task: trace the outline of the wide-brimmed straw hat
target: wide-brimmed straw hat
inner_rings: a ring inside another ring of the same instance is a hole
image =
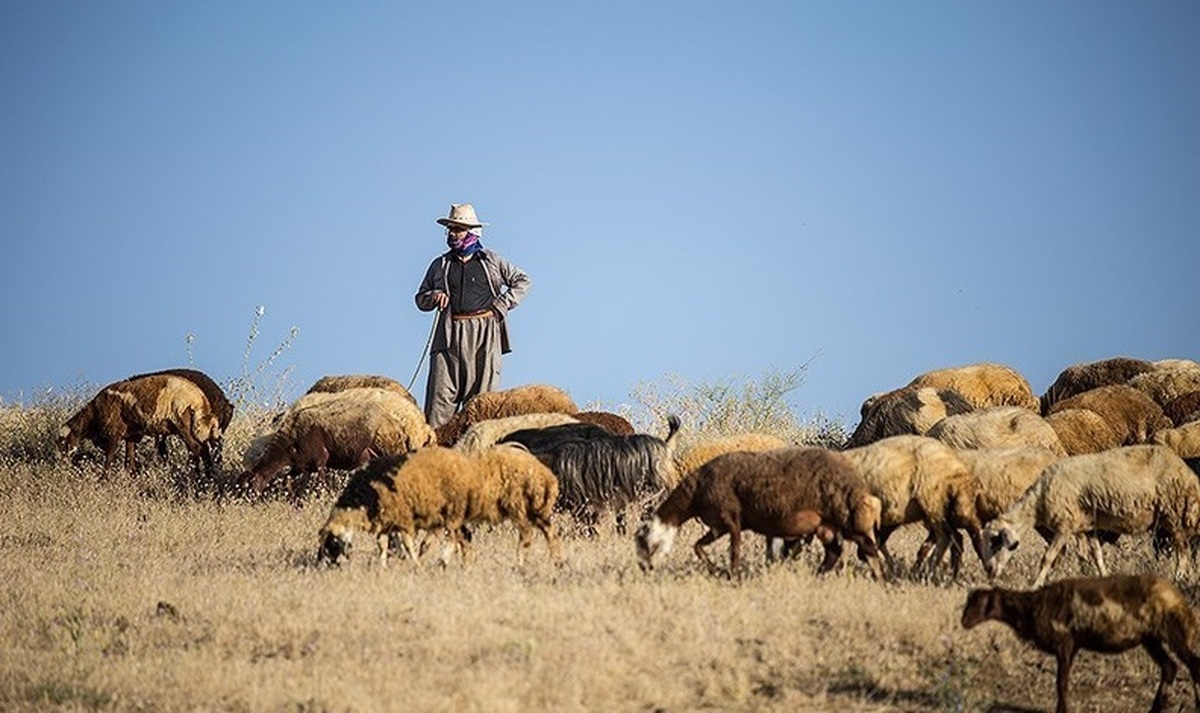
[[[471,204],[467,203],[462,204],[451,204],[448,217],[438,218],[436,222],[444,226],[455,225],[465,226],[471,228],[484,227],[487,223],[480,222],[477,218],[475,210]]]

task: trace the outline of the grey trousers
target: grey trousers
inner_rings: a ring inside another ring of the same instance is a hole
[[[425,412],[428,423],[435,428],[447,422],[469,398],[477,394],[496,390],[499,386],[502,353],[499,322],[493,317],[452,320],[449,349],[431,353],[425,400]]]

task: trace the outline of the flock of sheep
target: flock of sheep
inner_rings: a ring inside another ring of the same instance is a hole
[[[1191,571],[1193,546],[1200,538],[1200,367],[1188,359],[1152,361],[1120,357],[1068,367],[1039,398],[1023,376],[1005,365],[982,363],[930,371],[895,390],[866,398],[857,427],[841,450],[789,443],[762,433],[735,434],[679,448],[679,420],[671,416],[665,438],[640,433],[615,413],[580,411],[564,391],[545,384],[479,395],[442,427],[431,428],[408,390],[385,376],[324,377],[272,423],[272,431],[249,445],[245,470],[235,477],[220,476],[222,436],[233,409],[213,380],[191,369],[144,374],[107,386],[62,427],[58,448],[69,456],[86,438],[103,451],[106,473],[124,446],[127,468],[137,470],[136,443],[144,436],[181,438],[190,453],[197,478],[206,473],[222,491],[260,492],[280,479],[295,497],[306,478],[334,469],[354,470],[319,534],[319,559],[336,564],[360,537],[370,538],[384,562],[396,542],[414,562],[421,556],[420,537],[445,536],[443,560],[456,550],[466,559],[472,524],[513,522],[519,531],[518,559],[540,530],[555,561],[561,561],[555,512],[592,522],[603,509],[615,512],[620,532],[628,505],[646,512],[634,537],[639,564],[648,571],[667,554],[681,525],[695,518],[708,528],[692,548],[708,570],[741,577],[743,530],[768,537],[767,558],[787,557],[816,539],[825,550],[819,572],[835,568],[848,541],[881,581],[898,576],[903,567],[887,549],[888,536],[905,525],[919,525],[927,533],[911,569],[922,577],[937,573],[948,551],[952,576],[958,578],[966,536],[990,579],[998,577],[1027,532],[1039,533],[1048,545],[1030,591],[995,588],[971,592],[962,619],[967,628],[990,618],[1006,622],[1022,637],[1059,658],[1059,710],[1066,710],[1070,664],[1078,647],[1117,651],[1142,644],[1163,670],[1154,710],[1160,709],[1176,667],[1166,650],[1175,651],[1197,681],[1200,629],[1176,588],[1165,580],[1135,574],[1108,578],[1101,545],[1120,537],[1151,536],[1155,552],[1173,556],[1177,578]],[[1043,587],[1060,553],[1071,544],[1090,554],[1101,577],[1065,580]],[[708,545],[729,536],[728,568],[721,569],[707,553]]]

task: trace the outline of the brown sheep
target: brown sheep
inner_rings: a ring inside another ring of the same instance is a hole
[[[126,381],[131,381],[147,376],[169,375],[184,378],[192,382],[203,392],[209,403],[210,408],[217,418],[222,434],[228,429],[234,414],[234,406],[219,385],[210,377],[201,371],[188,368],[173,368],[129,377]],[[222,463],[223,436],[218,438],[210,444],[206,443],[205,447],[211,448],[211,459],[216,467]],[[157,436],[156,441],[156,449],[161,458],[165,459],[168,454],[166,436]]]
[[[414,405],[418,405],[416,400],[405,386],[392,378],[380,375],[366,374],[352,374],[350,375],[329,375],[321,377],[309,388],[306,394],[319,393],[333,393],[342,391],[352,388],[381,388],[390,390],[409,399]]]
[[[1116,357],[1098,361],[1076,364],[1064,369],[1040,399],[1041,413],[1046,416],[1057,402],[1095,388],[1125,383],[1138,374],[1155,370],[1155,365],[1146,360],[1123,357]]]
[[[1169,400],[1163,407],[1164,413],[1177,427],[1192,422],[1200,420],[1200,390],[1186,393]]]
[[[710,529],[694,544],[694,552],[712,573],[717,570],[704,548],[726,534],[730,536],[729,575],[741,578],[740,559],[741,533],[744,528],[772,538],[799,539],[817,536],[827,548],[819,572],[831,570],[839,558],[841,537],[857,543],[860,555],[880,580],[884,575],[875,538],[882,506],[843,454],[824,449],[795,447],[755,453],[734,451],[717,457],[683,480],[638,530],[635,540],[640,566],[645,570],[651,569],[655,558],[667,554],[681,525],[696,517]]]
[[[1156,432],[1151,438],[1152,443],[1166,446],[1184,459],[1200,457],[1200,421],[1188,423],[1176,428],[1167,428]]]
[[[1050,410],[1050,414],[1072,408],[1082,408],[1091,410],[1103,417],[1116,435],[1120,445],[1133,445],[1147,442],[1154,432],[1171,426],[1162,409],[1155,401],[1139,389],[1126,385],[1110,385],[1096,388],[1059,401]]]
[[[567,393],[558,387],[542,384],[531,384],[500,391],[481,393],[469,399],[451,419],[436,429],[438,445],[451,447],[472,424],[486,420],[531,413],[562,413],[573,415],[578,412],[577,406]]]
[[[993,363],[978,363],[963,366],[944,368],[928,372],[913,379],[907,386],[920,388],[925,387],[940,389],[949,389],[957,392],[976,409],[1003,406],[1015,406],[1035,411],[1039,409],[1038,400],[1026,378],[1010,367]]]
[[[373,458],[410,452],[434,444],[435,436],[417,405],[391,389],[360,387],[332,393],[314,393],[303,396],[284,415],[261,453],[237,481],[240,486],[248,486],[256,493],[261,493],[272,478],[287,468],[290,493],[294,499],[300,491],[297,479],[315,473],[324,478],[327,469],[351,469],[363,466]]]
[[[1016,406],[985,407],[968,413],[949,416],[930,428],[927,435],[943,442],[958,450],[1017,447],[1021,446],[1046,448],[1061,455],[1066,455],[1066,451],[1053,428],[1036,411]]]
[[[1200,708],[1200,657],[1196,653],[1200,632],[1196,618],[1179,590],[1170,581],[1150,575],[1119,575],[1110,577],[1065,579],[1030,592],[999,588],[972,590],[962,611],[961,625],[968,630],[991,619],[1007,624],[1019,638],[1056,658],[1057,713],[1069,713],[1069,678],[1076,653],[1081,649],[1107,653],[1119,653],[1141,645],[1160,668],[1160,680],[1151,708],[1152,713],[1164,710],[1169,687],[1175,680],[1177,667],[1168,650],[1184,662],[1191,678],[1196,705]]]
[[[1119,438],[1107,421],[1094,411],[1083,408],[1065,408],[1045,416],[1045,420],[1054,430],[1067,455],[1077,455],[1100,452],[1121,445]]]
[[[118,450],[124,444],[126,452],[125,465],[131,473],[137,473],[136,445],[144,436],[176,435],[182,439],[198,472],[202,459],[208,475],[213,475],[212,448],[206,446],[222,436],[219,422],[202,390],[188,379],[170,375],[154,375],[112,383],[103,389],[66,422],[59,433],[57,444],[59,451],[68,457],[73,456],[84,438],[90,440],[105,453],[101,477],[106,477]]]
[[[862,407],[863,417],[846,443],[847,448],[861,447],[884,438],[899,435],[925,435],[932,426],[945,417],[970,412],[975,408],[955,391],[948,389],[937,389],[926,387],[906,387],[894,391],[873,396],[864,402]]]
[[[634,435],[636,431],[632,424],[626,419],[620,415],[608,412],[591,410],[593,411],[580,411],[574,414],[574,418],[580,422],[600,425],[616,435]]]

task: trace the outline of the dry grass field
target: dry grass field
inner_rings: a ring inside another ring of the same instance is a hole
[[[966,633],[958,623],[968,588],[985,584],[982,569],[970,552],[960,582],[874,581],[850,551],[842,570],[817,578],[818,548],[789,563],[766,567],[760,537],[750,536],[748,572],[739,584],[701,570],[690,548],[702,528],[689,522],[661,566],[647,575],[637,568],[632,535],[618,535],[609,521],[590,539],[561,517],[566,564],[554,567],[538,539],[523,568],[516,567],[516,532],[510,525],[475,531],[472,561],[439,566],[432,552],[420,566],[394,557],[385,569],[364,545],[339,569],[315,566],[316,535],[337,493],[312,494],[300,508],[276,499],[257,503],[176,496],[170,484],[173,465],[156,465],[136,479],[122,472],[101,483],[93,463],[80,470],[54,460],[51,440],[64,412],[22,412],[8,407],[0,425],[0,711],[190,711],[1046,711],[1054,707],[1054,661],[1021,645],[1007,628],[993,622]],[[1148,710],[1158,672],[1145,652],[1116,657],[1081,653],[1074,671],[1074,701],[1078,711]],[[1168,571],[1142,539],[1128,538],[1105,553],[1113,571]],[[1042,547],[1029,539],[1003,577],[1009,587],[1028,584]],[[914,528],[892,537],[892,552],[910,562],[923,533]],[[1171,701],[1188,704],[1191,684],[1182,670]],[[242,438],[231,431],[226,467],[234,469]],[[1068,555],[1053,576],[1088,572]],[[1194,582],[1180,583],[1195,604]],[[713,549],[724,557],[726,540]]]

